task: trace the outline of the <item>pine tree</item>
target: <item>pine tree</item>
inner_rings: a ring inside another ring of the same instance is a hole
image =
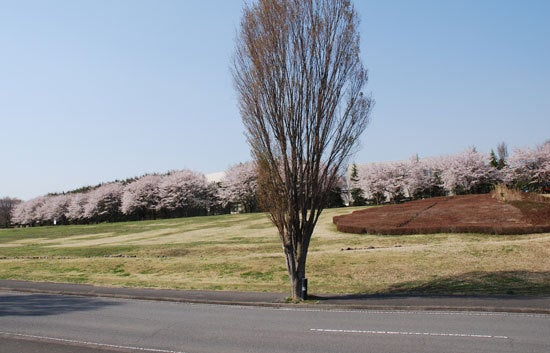
[[[360,188],[358,186],[359,178],[356,164],[353,164],[351,173],[350,178],[350,183],[352,187],[350,191],[350,194],[352,198],[352,205],[355,206],[365,206],[366,204],[366,200],[364,196],[364,191]]]

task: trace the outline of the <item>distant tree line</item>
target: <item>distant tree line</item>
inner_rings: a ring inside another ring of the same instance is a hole
[[[253,162],[235,164],[226,171],[220,182],[209,182],[204,174],[188,170],[173,171],[165,174],[151,174],[140,177],[85,187],[63,193],[40,196],[25,202],[12,202],[10,208],[5,212],[4,225],[28,226],[41,225],[80,224],[156,219],[210,215],[234,212],[259,212],[257,193],[257,168]],[[329,207],[343,207],[340,188],[331,194]],[[13,199],[5,198],[6,202]]]
[[[11,224],[18,225],[86,224],[90,223],[141,220],[209,215],[213,214],[228,213],[233,203],[243,203],[247,212],[258,211],[254,202],[256,191],[254,181],[250,176],[250,170],[254,169],[251,163],[243,163],[230,168],[222,182],[209,182],[204,174],[188,170],[173,171],[165,174],[151,174],[125,180],[106,183],[93,187],[85,187],[64,193],[41,196],[16,205],[11,212]]]
[[[154,174],[86,187],[63,193],[40,196],[24,202],[14,198],[5,197],[0,200],[0,227],[19,225],[79,224],[196,216],[240,212],[260,212],[258,200],[258,178],[256,166],[252,161],[231,166],[220,182],[209,182],[204,174],[188,170],[173,171],[165,174]],[[518,149],[509,157],[504,145],[499,145],[498,153],[485,154],[471,148],[454,155],[420,159],[417,155],[406,161],[351,165],[348,181],[343,175],[326,198],[326,207],[340,207],[346,205],[378,204],[439,196],[489,192],[496,184],[503,183],[523,191],[542,192],[549,187],[550,173],[550,140],[533,148]]]
[[[420,159],[417,155],[406,161],[375,163],[351,166],[349,181],[351,200],[353,205],[378,204],[389,202],[397,203],[406,200],[451,195],[486,193],[492,190],[496,184],[502,183],[522,191],[537,192],[548,192],[550,176],[550,140],[534,148],[516,149],[509,158],[505,143],[498,144],[497,153],[493,151],[489,154],[481,153],[474,148],[470,148],[458,154],[431,158]]]

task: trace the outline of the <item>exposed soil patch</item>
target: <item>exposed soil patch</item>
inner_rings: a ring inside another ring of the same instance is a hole
[[[501,201],[489,194],[431,198],[402,204],[371,208],[354,212],[350,214],[334,217],[333,221],[339,231],[350,233],[362,233],[396,235],[407,234],[458,233],[520,234],[550,232],[550,202],[543,198],[531,198],[526,196],[523,200],[507,202]]]

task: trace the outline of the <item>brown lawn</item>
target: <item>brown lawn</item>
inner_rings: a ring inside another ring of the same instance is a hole
[[[408,234],[459,233],[521,234],[550,232],[550,199],[525,195],[519,199],[507,202],[497,198],[490,194],[431,198],[400,204],[377,207],[356,211],[351,214],[333,217],[333,221],[339,231],[350,233],[362,233],[395,235]]]

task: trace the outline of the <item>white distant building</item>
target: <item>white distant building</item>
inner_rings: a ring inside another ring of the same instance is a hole
[[[205,176],[208,182],[217,182],[215,183],[221,182],[225,175],[225,172],[216,172],[214,173],[206,174]]]

